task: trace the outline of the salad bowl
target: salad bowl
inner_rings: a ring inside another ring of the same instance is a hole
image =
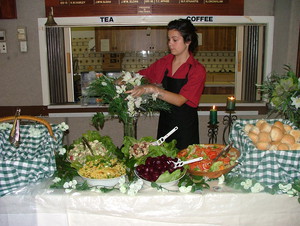
[[[225,148],[225,145],[217,144],[194,144],[196,145],[191,145],[186,148],[188,149],[183,149],[178,153],[177,157],[185,160],[189,160],[191,158],[199,157],[203,157],[204,160],[194,163],[189,164],[189,168],[187,170],[190,174],[198,176],[202,176],[210,178],[217,178],[229,172],[238,165],[237,159],[240,157],[240,153],[236,148],[231,147],[226,156],[222,156],[215,161],[214,159],[217,158],[218,154]]]

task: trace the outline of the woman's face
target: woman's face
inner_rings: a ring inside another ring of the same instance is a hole
[[[188,52],[188,49],[190,42],[185,43],[183,38],[179,31],[174,29],[168,31],[168,45],[170,50],[173,55],[177,56],[183,53]]]

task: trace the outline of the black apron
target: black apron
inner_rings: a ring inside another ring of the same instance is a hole
[[[174,139],[176,139],[177,143],[176,147],[181,150],[192,144],[199,144],[199,126],[197,108],[191,107],[186,104],[181,105],[183,106],[178,107],[174,105],[171,105],[171,112],[161,111],[160,114],[158,127],[157,138],[159,138],[165,135],[170,131],[176,126],[178,126],[178,130],[173,133],[169,138],[167,138],[166,142],[170,142]],[[169,70],[166,70],[164,76],[162,83],[164,89],[174,93],[178,94],[183,86],[187,83],[188,79],[188,72],[184,79],[175,79],[167,76]]]

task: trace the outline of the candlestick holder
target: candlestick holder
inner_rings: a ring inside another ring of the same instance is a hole
[[[237,120],[237,116],[235,115],[233,115],[234,110],[228,110],[226,111],[230,113],[229,114],[224,116],[223,119],[223,125],[225,125],[223,133],[223,144],[227,145],[228,143],[229,134],[230,134],[232,127],[233,122]]]
[[[218,129],[219,125],[218,127],[218,121],[217,123],[213,123],[209,122],[208,125],[209,130],[208,128],[209,145],[210,144],[216,144],[217,142]]]

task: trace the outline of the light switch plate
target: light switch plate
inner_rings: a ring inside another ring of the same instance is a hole
[[[20,51],[23,52],[27,52],[27,41],[20,41]]]
[[[7,53],[7,49],[6,42],[0,42],[0,53]]]
[[[17,29],[17,37],[19,41],[26,41],[27,40],[26,33],[26,28],[24,27],[20,27],[18,28]]]

